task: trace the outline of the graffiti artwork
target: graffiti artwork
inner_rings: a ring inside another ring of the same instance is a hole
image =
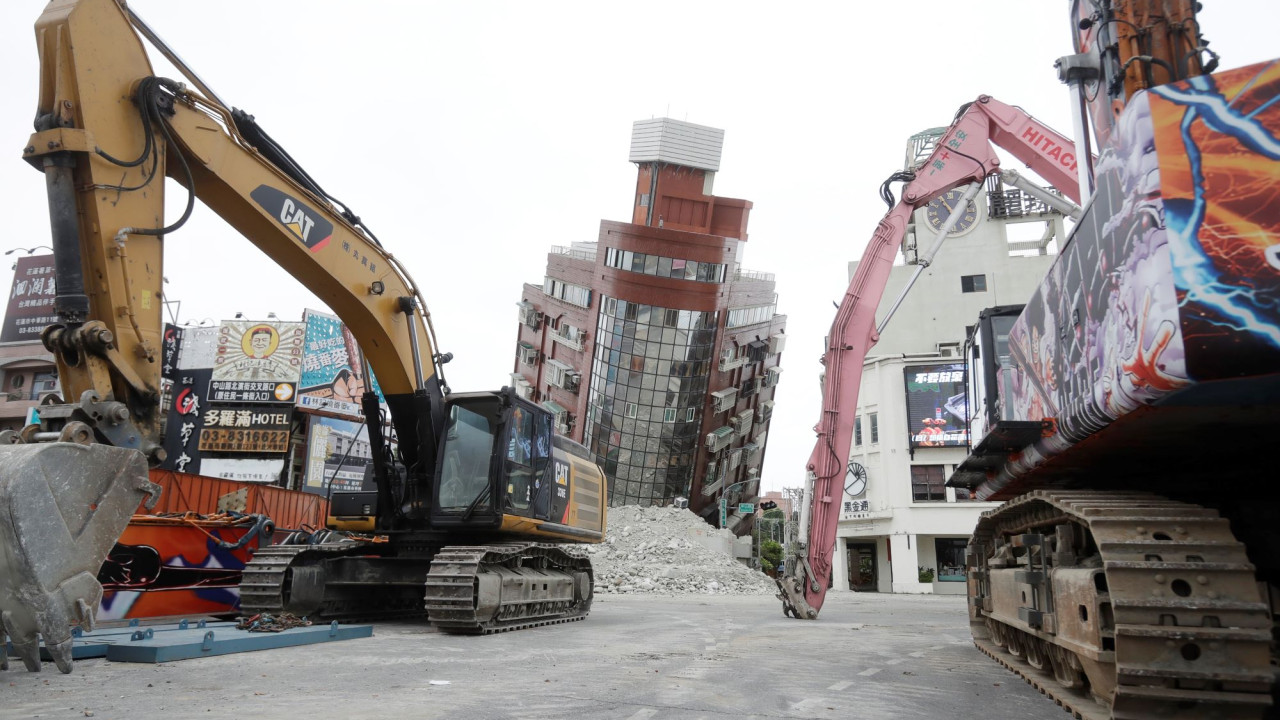
[[[1280,67],[1269,63],[1161,87],[1135,96],[1118,121],[1109,144],[1096,164],[1097,192],[1066,247],[1010,332],[1010,351],[1016,366],[1011,397],[1014,418],[1056,418],[1061,437],[1075,443],[1121,416],[1197,382],[1272,371],[1280,362],[1280,265],[1270,261],[1277,251],[1266,244],[1280,232],[1280,199],[1272,197],[1280,185],[1280,106],[1254,100],[1275,97]]]
[[[238,519],[203,519],[137,516],[129,525],[108,555],[98,574],[104,590],[98,613],[99,620],[118,620],[144,617],[210,615],[233,613],[239,608],[239,583],[243,569],[261,543],[270,544],[270,531],[260,516],[245,516]]]

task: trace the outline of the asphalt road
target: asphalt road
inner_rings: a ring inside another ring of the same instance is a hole
[[[27,673],[19,662],[0,674],[0,718],[457,718],[510,719],[587,718],[634,720],[754,718],[938,718],[990,720],[1069,717],[1048,699],[980,653],[969,642],[963,597],[864,594],[830,596],[818,622],[786,619],[773,597],[653,596],[601,596],[586,621],[483,637],[442,636],[425,624],[378,624],[373,638],[151,665],[82,659],[72,675],[61,675],[50,664],[42,673]]]

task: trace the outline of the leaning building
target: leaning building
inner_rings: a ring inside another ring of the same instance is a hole
[[[712,524],[745,532],[751,512],[739,513],[739,504],[756,500],[785,339],[785,317],[777,314],[773,274],[746,270],[741,266],[751,202],[713,195],[713,182],[720,163],[724,131],[667,118],[634,122],[630,158],[638,169],[631,222],[601,221],[597,240],[551,248],[542,284],[525,284],[519,304],[519,326],[512,380],[519,393],[553,412],[560,432],[588,446],[611,480],[609,504],[667,505],[681,498]]]

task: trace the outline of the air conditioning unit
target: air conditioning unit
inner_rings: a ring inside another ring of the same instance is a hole
[[[773,407],[773,401],[764,401],[756,410],[756,422],[761,423],[768,422],[771,418]]]
[[[727,388],[712,393],[713,402],[712,409],[714,413],[717,413],[732,409],[736,403],[737,397],[737,388]]]
[[[718,452],[727,447],[732,441],[733,435],[731,428],[723,427],[706,435],[706,446],[709,452]]]
[[[580,374],[575,372],[565,373],[564,380],[564,390],[577,394],[580,384]]]
[[[775,355],[784,351],[787,337],[785,334],[777,334],[769,337],[768,342],[768,355]]]
[[[534,330],[539,329],[542,317],[541,313],[530,303],[519,303],[519,310],[520,322]]]

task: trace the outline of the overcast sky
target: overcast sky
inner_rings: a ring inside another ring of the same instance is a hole
[[[787,315],[788,342],[762,477],[768,490],[800,484],[819,412],[818,361],[851,260],[857,258],[886,208],[876,195],[881,181],[902,166],[906,137],[925,128],[949,124],[959,105],[985,93],[1020,106],[1069,135],[1071,127],[1068,92],[1057,83],[1052,61],[1070,51],[1067,0],[901,0],[897,2],[368,2],[300,0],[136,0],[130,4],[227,103],[250,112],[329,191],[354,209],[421,284],[444,350],[456,356],[445,372],[454,390],[494,389],[508,382],[513,363],[521,283],[541,283],[549,246],[596,239],[600,219],[629,220],[636,170],[627,160],[632,121],[665,115],[727,131],[715,194],[753,201],[744,267],[777,273],[778,311]],[[319,302],[210,211],[198,207],[190,223],[166,239],[167,293],[181,304],[181,320],[279,317],[293,320]],[[49,243],[43,180],[20,157],[34,114],[38,65],[32,27],[44,3],[8,0],[0,8],[0,58],[3,62],[0,135],[10,152],[0,163],[0,181],[6,212],[1,250]],[[1280,55],[1280,44],[1268,38],[1278,14],[1274,0],[1206,0],[1201,25],[1228,69]],[[186,192],[174,184],[168,196],[177,216]],[[9,287],[9,263],[2,264],[0,287]]]

